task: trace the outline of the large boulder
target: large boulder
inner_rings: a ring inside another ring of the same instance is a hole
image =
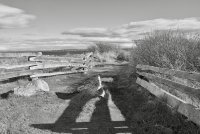
[[[49,91],[49,87],[47,83],[45,81],[40,79],[35,78],[27,84],[16,88],[14,88],[14,94],[22,96],[31,96],[35,94],[40,91],[45,91],[45,92]]]

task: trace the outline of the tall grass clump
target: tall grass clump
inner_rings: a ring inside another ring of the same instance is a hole
[[[100,43],[95,43],[97,44],[93,46],[89,46],[87,51],[94,52],[96,56],[99,60],[101,62],[107,62],[124,61],[128,61],[129,59],[129,53],[124,50],[120,47],[119,46],[119,45],[112,44],[99,42]]]
[[[92,46],[88,47],[88,50],[95,52],[98,52],[102,54],[102,53],[115,52],[119,50],[119,47],[118,46],[106,43],[99,42],[98,44],[97,42],[95,46]]]
[[[132,55],[132,61],[135,65],[137,64],[152,65],[150,66],[162,67],[187,71],[200,71],[199,62],[200,64],[200,40],[199,36],[194,36],[189,38],[187,35],[179,31],[155,31],[146,36],[142,39],[136,42],[136,46],[133,50]]]

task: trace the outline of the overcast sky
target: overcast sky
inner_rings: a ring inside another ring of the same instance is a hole
[[[57,40],[57,45],[66,46],[63,44],[73,44],[72,41],[77,47],[77,44],[92,43],[88,40],[94,41],[98,40],[102,41],[121,42],[127,43],[139,34],[157,29],[175,28],[192,29],[199,29],[200,27],[199,17],[200,9],[200,0],[0,0],[0,36],[6,45],[1,45],[0,50],[5,50],[9,48],[16,48],[17,46],[31,48],[35,48],[34,43],[32,46],[28,46],[27,41],[22,45],[12,42],[12,40],[21,39],[19,40],[31,39],[48,38],[52,45],[53,46],[52,38],[65,39],[59,42]],[[49,47],[39,43],[37,45],[45,46],[44,49]],[[73,39],[67,39],[73,35]],[[64,32],[66,34],[60,34]]]

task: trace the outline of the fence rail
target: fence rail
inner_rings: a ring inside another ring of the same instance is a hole
[[[90,64],[92,56],[92,52],[85,55],[81,55],[80,57],[64,57],[48,56],[44,55],[43,56],[41,52],[33,52],[29,53],[26,52],[22,53],[0,53],[0,81],[3,81],[12,78],[24,76],[37,77],[44,77],[58,75],[74,73],[79,73],[87,71],[88,70],[83,68],[87,68]],[[48,69],[53,69],[56,68],[66,68],[67,71],[61,71],[63,72],[58,71],[48,72]],[[47,70],[44,73],[43,70]]]
[[[137,68],[137,73],[138,75],[136,83],[137,83],[146,89],[159,98],[164,98],[164,99],[168,105],[174,108],[179,112],[184,115],[190,120],[194,122],[199,125],[200,125],[200,110],[199,112],[200,104],[200,82],[200,74],[195,72],[189,72],[171,69],[155,67],[146,65],[137,65],[136,70]],[[190,85],[194,84],[198,85],[195,88]]]
[[[174,76],[185,79],[195,80],[200,82],[200,73],[193,72],[189,72],[177,70],[172,69],[164,68],[155,67],[146,65],[139,65],[141,64],[137,65],[137,68],[142,70],[146,70],[147,72],[147,70],[157,72],[155,73],[159,73],[169,75]]]
[[[41,56],[37,57],[32,57],[31,56],[30,61],[42,61],[40,62],[45,61],[60,62],[82,62],[84,59],[84,57],[72,57],[74,58],[70,57],[62,57],[48,56]]]
[[[19,68],[23,68],[33,66],[37,66],[37,63],[35,62],[29,62],[27,61],[26,63],[20,64],[6,65],[0,65],[0,69],[7,69],[7,70]]]

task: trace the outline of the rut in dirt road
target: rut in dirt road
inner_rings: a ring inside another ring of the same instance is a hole
[[[82,93],[80,93],[71,98],[69,106],[65,109],[63,113],[57,120],[54,124],[33,124],[32,126],[39,129],[45,129],[60,133],[87,133],[96,134],[94,133],[102,134],[123,133],[131,133],[131,131],[126,120],[112,100],[112,96],[108,91],[108,98],[94,97],[90,95]]]

